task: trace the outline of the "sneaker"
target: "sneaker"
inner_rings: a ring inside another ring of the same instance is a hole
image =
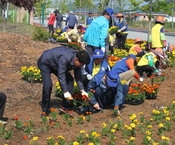
[[[0,126],[3,126],[7,124],[7,122],[5,121],[0,120]]]

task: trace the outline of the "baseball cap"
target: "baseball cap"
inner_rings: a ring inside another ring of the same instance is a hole
[[[98,49],[96,49],[93,54],[93,58],[103,58],[104,56],[104,54],[102,50]]]
[[[107,8],[106,11],[110,16],[111,18],[113,16],[114,12],[115,11],[111,8]]]

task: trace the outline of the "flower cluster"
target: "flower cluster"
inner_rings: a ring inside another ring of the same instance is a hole
[[[82,49],[81,46],[81,44],[77,42],[70,42],[66,44],[68,47],[78,50]]]
[[[37,67],[33,66],[28,66],[30,67],[24,66],[22,66],[20,70],[20,74],[21,74],[23,79],[29,82],[41,82],[42,80],[40,71]]]
[[[109,28],[108,33],[111,35],[116,34],[119,28],[117,26],[113,26]]]
[[[137,103],[141,101],[144,101],[145,97],[144,93],[142,93],[141,88],[140,90],[141,84],[131,84],[129,88],[129,90],[126,98],[126,102],[128,103],[132,102],[133,103]]]

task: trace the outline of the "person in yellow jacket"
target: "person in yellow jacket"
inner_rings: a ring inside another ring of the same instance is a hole
[[[144,55],[144,51],[141,49],[141,45],[143,42],[143,40],[139,38],[135,38],[134,44],[133,44],[129,50],[129,54],[134,54],[136,57],[140,57]]]
[[[167,44],[164,32],[164,28],[163,26],[165,22],[165,17],[159,16],[158,16],[155,22],[155,24],[152,28],[151,33],[149,37],[148,44],[149,49],[151,48],[156,50],[157,51],[161,53],[163,53],[163,47],[164,49],[167,45]]]
[[[144,78],[145,73],[147,77],[150,77],[153,73],[157,73],[157,75],[161,75],[161,73],[159,69],[158,70],[159,62],[159,58],[158,53],[154,50],[150,50],[152,51],[148,52],[142,56],[138,63],[137,62],[136,70],[142,78],[143,76]]]

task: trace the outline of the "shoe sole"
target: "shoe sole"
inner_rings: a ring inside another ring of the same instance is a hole
[[[71,113],[65,111],[64,109],[60,108],[58,108],[58,111],[62,114],[66,114],[70,116],[71,117],[73,117],[73,114],[69,114]]]

